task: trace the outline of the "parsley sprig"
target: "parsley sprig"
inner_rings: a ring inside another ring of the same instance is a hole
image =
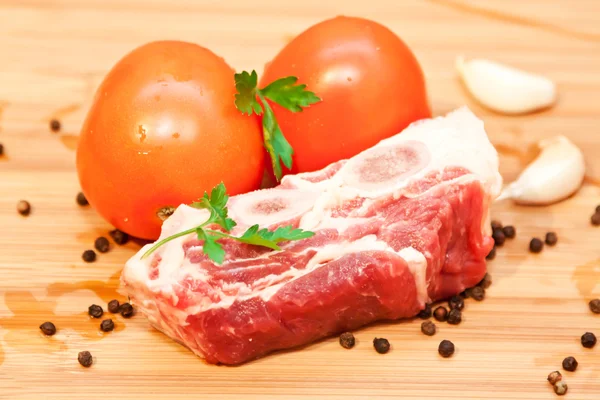
[[[266,100],[267,99],[293,112],[299,112],[303,109],[322,100],[311,91],[306,90],[306,85],[297,83],[298,78],[291,76],[279,79],[261,89],[257,88],[257,74],[254,70],[250,73],[244,71],[234,76],[237,93],[235,97],[235,105],[242,113],[263,115],[262,125],[263,129],[264,145],[270,156],[275,176],[279,182],[282,176],[282,170],[281,163],[291,170],[292,164],[293,149],[283,134],[270,105]]]
[[[228,233],[237,224],[234,220],[228,217],[227,203],[229,198],[224,183],[220,184],[213,188],[210,195],[205,192],[203,197],[190,205],[193,207],[207,210],[211,213],[207,220],[198,226],[178,233],[163,239],[153,245],[141,258],[144,259],[164,244],[177,238],[194,233],[197,234],[198,239],[203,240],[203,252],[217,264],[221,264],[225,258],[225,252],[218,240],[224,238],[232,239],[240,242],[269,248],[275,250],[280,250],[279,244],[283,242],[305,239],[314,236],[313,232],[295,229],[291,226],[283,226],[271,231],[265,228],[259,230],[259,225],[254,225],[249,228],[239,238]],[[219,225],[225,232],[207,228],[211,225]]]

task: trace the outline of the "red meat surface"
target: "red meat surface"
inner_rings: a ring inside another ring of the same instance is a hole
[[[128,262],[122,277],[123,285],[132,301],[154,326],[211,363],[238,364],[278,350],[299,346],[329,335],[358,328],[374,321],[413,317],[429,302],[452,296],[477,283],[486,272],[485,258],[494,244],[484,229],[489,205],[501,184],[497,169],[497,157],[478,120],[468,111],[460,110],[446,117],[421,123],[349,160],[337,162],[320,171],[285,177],[279,187],[230,198],[230,215],[239,223],[232,234],[241,233],[254,222],[271,229],[285,224],[315,231],[314,237],[284,244],[279,252],[226,239],[220,241],[226,251],[226,260],[218,266],[202,252],[202,243],[192,235],[169,242],[146,260],[139,259],[145,248]],[[206,221],[206,211],[182,206],[164,224],[162,238]],[[467,146],[469,159],[451,152],[453,145],[460,152]],[[466,146],[460,139],[471,141]]]

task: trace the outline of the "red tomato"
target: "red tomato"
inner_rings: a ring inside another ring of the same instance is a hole
[[[234,105],[234,72],[223,59],[206,49],[194,44],[174,41],[148,43],[128,54],[113,67],[99,88],[82,130],[77,153],[77,166],[82,189],[88,199],[101,215],[117,228],[140,238],[157,239],[162,221],[158,214],[162,208],[192,202],[223,180],[230,195],[247,192],[258,188],[262,179],[264,156],[259,118],[242,115]]]
[[[284,134],[294,149],[293,172],[313,171],[324,167],[333,162],[350,157],[374,145],[381,140],[398,133],[413,121],[430,117],[431,113],[427,99],[423,73],[411,50],[392,31],[375,22],[360,18],[338,17],[320,23],[303,32],[288,44],[266,67],[261,79],[261,88],[279,78],[292,75],[299,78],[299,82],[307,84],[307,89],[316,93],[323,101],[298,113],[292,113],[273,104],[276,117]]]

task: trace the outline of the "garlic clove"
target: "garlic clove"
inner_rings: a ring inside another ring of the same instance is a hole
[[[564,199],[576,192],[582,184],[585,173],[585,166],[583,154],[579,148],[564,136],[558,136],[543,140],[539,144],[541,151],[537,158],[531,162],[515,181],[506,187],[498,200],[509,197],[519,204],[542,205],[550,204]]]
[[[497,112],[507,114],[522,114],[548,107],[554,104],[557,97],[555,84],[547,78],[484,59],[476,59],[465,61],[463,57],[457,57],[456,68],[466,87],[472,96],[483,105]]]

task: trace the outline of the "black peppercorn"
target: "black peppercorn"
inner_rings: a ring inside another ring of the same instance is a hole
[[[543,247],[543,242],[538,238],[532,238],[530,242],[529,247],[530,252],[536,253],[540,253],[542,251]]]
[[[558,240],[557,236],[555,232],[547,232],[545,238],[545,244],[549,245],[547,246],[555,246]]]
[[[94,262],[96,259],[96,253],[92,250],[87,250],[83,252],[82,257],[83,261],[88,262]]]
[[[108,311],[114,314],[119,313],[120,309],[120,305],[119,301],[115,299],[116,300],[111,300],[108,304]]]
[[[109,242],[107,238],[103,237],[99,237],[94,241],[94,246],[100,253],[104,253],[108,252],[109,248]]]
[[[491,225],[492,231],[500,229],[504,228],[503,227],[502,223],[496,220],[492,220],[494,221],[491,221]]]
[[[485,289],[481,286],[476,286],[470,289],[470,297],[477,301],[482,301],[485,297]]]
[[[494,240],[496,246],[501,247],[505,242],[505,236],[501,228],[493,231],[492,237]]]
[[[24,216],[28,216],[31,212],[31,206],[29,202],[24,200],[20,200],[17,204],[17,210],[20,215]]]
[[[591,224],[595,226],[599,226],[600,224],[600,212],[597,212],[593,214],[591,218]]]
[[[125,318],[129,318],[134,314],[134,310],[130,303],[123,303],[120,307],[120,311],[121,315]]]
[[[55,325],[51,322],[45,322],[39,326],[40,329],[44,334],[48,336],[52,336],[56,333],[56,329]]]
[[[121,245],[122,245],[126,244],[129,240],[129,235],[117,229],[110,231],[109,234],[116,244]]]
[[[577,369],[578,363],[576,359],[574,357],[570,356],[570,357],[565,358],[562,363],[562,367],[567,371],[573,372]]]
[[[419,312],[418,317],[421,319],[427,319],[431,317],[432,315],[432,311],[431,304],[427,303],[429,304],[426,304],[424,309]]]
[[[88,200],[82,192],[79,192],[76,197],[76,201],[78,205],[83,206],[88,206],[89,204]]]
[[[373,344],[375,349],[378,353],[383,354],[387,353],[390,349],[390,344],[388,340],[384,338],[376,338],[373,340]]]
[[[589,302],[589,307],[592,312],[596,314],[600,314],[600,299],[594,299]]]
[[[448,313],[448,311],[445,307],[441,306],[439,306],[434,310],[433,315],[436,320],[442,322],[446,321]]]
[[[554,384],[554,390],[557,395],[563,395],[567,393],[568,388],[567,383],[561,380]]]
[[[494,245],[492,249],[490,251],[486,257],[487,260],[493,260],[495,258],[496,254],[496,246]]]
[[[507,225],[502,228],[502,231],[505,237],[506,238],[511,239],[515,237],[516,235],[516,229],[511,225]]]
[[[59,131],[61,127],[61,122],[56,119],[52,119],[50,122],[50,127],[51,131],[56,132],[58,132]]]
[[[447,316],[447,322],[452,325],[457,325],[461,323],[462,319],[462,312],[458,309],[455,308],[450,310]]]
[[[444,340],[440,342],[438,349],[439,354],[443,357],[445,358],[449,357],[453,355],[455,351],[455,347],[453,343],[448,340]]]
[[[562,380],[562,374],[558,371],[554,371],[550,373],[547,378],[548,382],[553,385]]]
[[[436,326],[433,322],[429,321],[424,321],[421,325],[421,332],[426,335],[429,336],[433,336],[436,332]]]
[[[3,144],[0,143],[0,157],[4,155],[4,148]]]
[[[581,337],[581,342],[584,348],[592,348],[596,345],[597,341],[596,337],[593,333],[589,332],[585,332]]]
[[[102,317],[103,313],[103,310],[101,306],[94,304],[88,307],[88,313],[91,317],[95,318],[99,318]]]
[[[100,329],[104,332],[109,332],[113,330],[115,326],[113,321],[111,320],[113,319],[105,319],[107,320],[103,320],[100,325]]]
[[[78,360],[81,365],[86,368],[91,366],[93,362],[93,358],[90,352],[88,351],[83,351],[78,354]]]
[[[448,301],[449,308],[452,310],[452,309],[456,309],[460,310],[464,309],[464,304],[465,306],[464,300],[460,295],[456,295],[451,297]]]
[[[354,335],[350,332],[345,332],[340,335],[339,340],[340,345],[344,348],[349,349],[353,348],[355,345],[355,339]]]
[[[492,283],[492,278],[490,274],[488,273],[486,273],[482,279],[477,285],[478,286],[483,287],[481,288],[486,289],[490,287]]]

